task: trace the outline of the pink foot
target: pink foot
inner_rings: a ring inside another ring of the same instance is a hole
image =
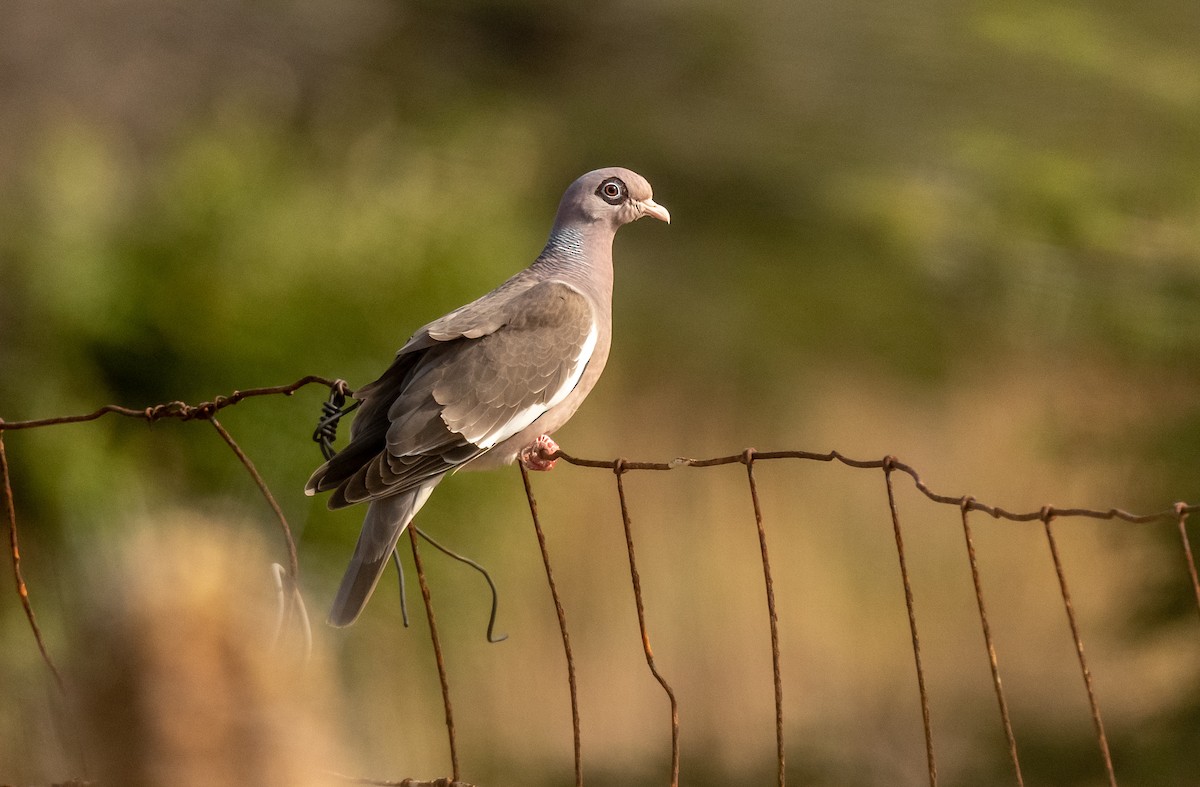
[[[541,435],[519,452],[518,459],[525,468],[536,471],[548,471],[556,464],[557,458],[547,458],[560,450],[558,445],[547,435]]]

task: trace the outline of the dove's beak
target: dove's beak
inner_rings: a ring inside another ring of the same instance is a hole
[[[669,211],[664,206],[660,205],[650,198],[636,203],[641,216],[650,216],[664,222],[669,224],[671,219]]]

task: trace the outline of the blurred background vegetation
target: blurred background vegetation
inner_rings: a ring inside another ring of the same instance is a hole
[[[538,253],[563,187],[584,170],[617,163],[647,175],[675,220],[670,227],[634,225],[617,240],[616,336],[609,371],[559,442],[575,455],[655,459],[789,448],[900,456],[937,488],[1022,510],[1048,503],[1157,510],[1200,493],[1200,6],[1190,0],[864,4],[824,2],[610,1],[578,5],[532,0],[214,2],[6,0],[0,13],[0,417],[13,420],[212,396],[316,373],[367,383],[414,328],[492,287]],[[790,776],[817,785],[921,784],[925,776],[919,714],[882,479],[843,468],[789,464],[760,468],[780,597]],[[685,784],[766,783],[773,769],[770,663],[760,575],[743,478],[735,468],[628,478],[657,658],[681,697]],[[7,435],[28,581],[54,653],[106,590],[101,563],[135,523],[191,515],[273,533],[269,512],[225,446],[204,425],[108,421]],[[443,622],[467,779],[484,784],[565,784],[571,765],[568,701],[556,630],[515,470],[451,479],[421,514],[424,527],[491,567],[502,589],[502,646],[482,642],[487,600],[477,576],[427,558]],[[1066,521],[1060,527],[1067,567],[1122,783],[1183,784],[1200,772],[1200,693],[1195,613],[1173,527]],[[642,664],[610,474],[562,468],[536,479],[580,660],[585,762],[591,784],[661,783],[669,745],[666,704]],[[1027,780],[1092,785],[1104,778],[1041,529],[978,521],[980,560]],[[929,506],[901,484],[942,775],[951,784],[1011,783],[955,513]],[[395,592],[382,592],[352,630],[320,633],[332,649],[341,708],[329,721],[343,751],[330,769],[402,778],[447,772],[437,686],[425,633],[399,629]],[[299,492],[319,456],[308,440],[322,396],[311,389],[294,398],[244,403],[223,417],[297,525],[308,596],[319,618],[358,531],[358,511],[331,513]],[[12,594],[0,606],[0,781],[46,783],[83,769]]]

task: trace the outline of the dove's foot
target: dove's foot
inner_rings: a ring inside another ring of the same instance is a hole
[[[536,471],[549,471],[556,463],[558,458],[548,458],[560,450],[558,445],[547,435],[541,435],[519,453],[518,459],[525,468]]]

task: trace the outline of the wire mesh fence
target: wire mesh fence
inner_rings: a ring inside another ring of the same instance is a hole
[[[663,462],[579,458],[562,451],[546,456],[579,467],[612,473],[628,558],[629,576],[646,665],[665,696],[669,719],[662,740],[670,749],[670,771],[661,775],[661,783],[680,784],[681,706],[669,679],[655,662],[635,546],[635,519],[624,486],[628,474],[740,465],[745,468],[748,523],[753,526],[759,546],[773,678],[776,783],[785,785],[787,728],[778,613],[768,541],[770,523],[765,519],[754,469],[764,463],[801,462],[838,463],[851,469],[880,472],[889,512],[908,623],[929,785],[939,784],[937,746],[918,624],[918,605],[911,583],[900,508],[895,493],[895,475],[905,476],[929,502],[958,509],[983,643],[996,701],[996,718],[1004,733],[1013,782],[1023,787],[1025,780],[989,616],[971,523],[974,515],[1019,522],[1040,522],[1051,559],[1093,727],[1098,764],[1110,786],[1118,784],[1113,756],[1055,530],[1056,521],[1071,517],[1132,523],[1173,522],[1178,528],[1181,581],[1187,581],[1200,612],[1200,583],[1188,531],[1188,517],[1200,506],[1180,501],[1160,511],[1141,515],[1120,509],[1061,508],[1047,505],[1033,511],[1012,511],[966,496],[945,495],[930,489],[916,469],[892,456],[867,460],[850,458],[838,452],[744,450],[738,453],[705,459],[678,458]],[[108,405],[86,414],[0,423],[0,476],[15,588],[37,650],[60,693],[68,690],[39,626],[32,595],[22,571],[17,510],[4,438],[7,432],[87,422],[111,415],[153,422],[167,419],[208,421],[257,486],[278,522],[286,558],[277,571],[278,611],[276,637],[287,626],[297,625],[311,643],[308,618],[299,584],[300,565],[292,529],[272,492],[248,455],[216,416],[223,409],[254,397],[289,396],[308,385],[326,386],[339,400],[350,393],[343,382],[310,375],[288,385],[244,390],[195,405],[176,401],[139,409]],[[463,785],[449,675],[420,550],[420,530],[409,528],[410,544],[429,627],[444,710],[451,775],[431,781],[408,779],[391,781],[336,775],[350,783],[410,785]],[[575,658],[568,628],[569,617],[559,593],[533,487],[525,467],[521,468],[523,485],[559,627],[571,704],[575,785],[584,784],[582,747],[585,735],[580,712]],[[329,444],[335,436],[328,419],[334,409],[328,408],[314,438]]]

